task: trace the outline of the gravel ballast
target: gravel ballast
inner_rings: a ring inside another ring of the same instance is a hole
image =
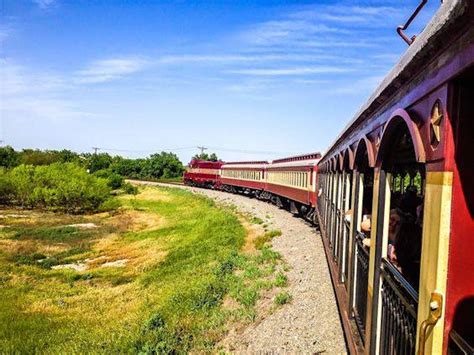
[[[281,254],[291,269],[286,273],[289,282],[286,290],[291,294],[292,300],[257,322],[248,326],[242,330],[230,332],[222,344],[226,350],[235,353],[303,353],[310,354],[319,353],[340,354],[347,353],[342,327],[323,246],[319,232],[307,223],[286,211],[268,203],[246,197],[213,190],[200,189],[183,186],[177,186],[211,198],[220,203],[236,206],[240,212],[249,213],[261,219],[267,224],[269,229],[280,229],[283,235],[272,239],[272,248]],[[139,182],[148,185],[162,185],[157,183]]]

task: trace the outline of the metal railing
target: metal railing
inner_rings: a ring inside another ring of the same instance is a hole
[[[327,221],[328,228],[327,228],[329,236],[329,245],[332,251],[334,248],[334,222],[335,206],[333,201],[329,199],[329,210],[328,223]]]
[[[381,302],[382,300],[380,339],[380,354],[414,354],[416,345],[416,330],[418,294],[398,270],[386,259],[382,259],[381,272]]]
[[[369,252],[368,248],[364,246],[362,241],[366,238],[365,234],[361,232],[357,232],[355,239],[355,267],[354,284],[355,300],[353,308],[353,314],[363,342],[365,338],[366,323],[368,282],[369,260]]]
[[[347,283],[349,271],[349,245],[350,227],[350,223],[344,217],[343,228],[343,249],[344,265],[342,271],[346,285],[347,287]]]
[[[340,229],[341,211],[335,203],[335,218],[334,222],[335,226],[334,229],[334,242],[333,255],[334,259],[337,264],[340,264],[340,250],[341,236]]]
[[[448,355],[470,355],[474,354],[474,347],[471,345],[454,330],[451,330],[449,336]]]

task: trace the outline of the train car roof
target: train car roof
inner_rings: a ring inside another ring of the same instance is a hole
[[[474,6],[470,0],[446,0],[441,4],[440,8],[422,32],[417,36],[415,41],[410,45],[405,53],[366,102],[362,106],[352,119],[345,127],[339,135],[324,153],[322,158],[324,161],[328,154],[342,142],[347,135],[355,129],[367,118],[371,116],[391,100],[394,94],[423,68],[433,55],[433,51],[437,51],[443,44],[451,42],[453,33],[459,25],[460,20],[468,16]]]
[[[307,159],[309,160],[293,161],[286,161],[279,163],[273,163],[269,164],[267,168],[269,169],[276,168],[280,168],[301,167],[313,167],[317,165],[320,159]]]
[[[216,161],[208,161],[206,160],[192,159],[188,165],[189,166],[202,165],[215,166],[213,165],[219,166],[223,164],[224,164],[224,162],[220,160]]]
[[[229,163],[225,163],[221,168],[224,169],[228,168],[229,169],[262,169],[267,167],[268,166],[268,162],[233,162]]]
[[[310,153],[306,154],[293,156],[284,158],[277,159],[272,161],[272,164],[288,162],[303,161],[319,159],[321,158],[321,153],[317,152],[313,152],[315,153]]]

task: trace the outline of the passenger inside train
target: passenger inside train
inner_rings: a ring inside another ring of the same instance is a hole
[[[422,237],[423,201],[422,193],[423,189],[423,169],[416,169],[411,169],[409,173],[403,169],[401,173],[395,175],[391,181],[391,190],[388,245],[387,248],[387,258],[400,272],[409,284],[417,291],[419,287],[420,267]]]

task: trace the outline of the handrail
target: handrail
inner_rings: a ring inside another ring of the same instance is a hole
[[[421,10],[426,4],[429,0],[421,0],[420,4],[418,6],[409,18],[405,24],[397,27],[397,32],[404,41],[409,45],[411,45],[414,41],[416,39],[416,35],[413,35],[410,39],[404,32],[409,26]]]
[[[382,264],[383,266],[382,271],[391,275],[399,286],[411,297],[413,301],[417,303],[418,301],[418,293],[411,285],[403,276],[398,269],[391,264],[391,262],[384,258],[382,260]]]
[[[450,338],[453,342],[458,348],[458,350],[462,351],[462,353],[467,355],[474,354],[474,347],[472,346],[464,339],[453,329],[452,329],[449,334]]]

